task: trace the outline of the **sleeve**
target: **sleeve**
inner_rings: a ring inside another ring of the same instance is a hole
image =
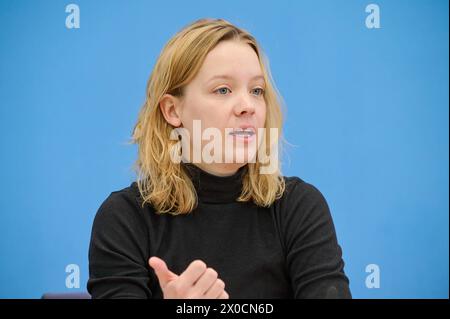
[[[94,299],[101,298],[132,298],[136,299],[151,298],[149,267],[147,262],[149,257],[148,231],[145,225],[145,221],[140,214],[139,208],[131,199],[119,192],[113,192],[102,204],[98,210],[93,223],[89,251],[89,279],[87,285],[88,291]]]
[[[342,258],[342,250],[338,243],[334,225],[327,202],[319,190],[313,186],[296,178],[291,186],[288,194],[284,203],[285,217],[283,224],[287,268],[292,284],[295,298],[316,299],[352,298],[349,286],[349,280],[344,272],[344,262]]]

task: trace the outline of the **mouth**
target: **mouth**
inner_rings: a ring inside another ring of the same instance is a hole
[[[251,137],[255,135],[255,129],[251,127],[243,129],[241,128],[234,129],[232,132],[228,133],[233,136],[240,137]]]

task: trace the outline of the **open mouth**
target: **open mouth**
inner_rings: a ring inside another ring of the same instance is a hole
[[[236,129],[229,133],[229,134],[233,136],[246,137],[250,137],[254,135],[255,133],[255,132],[253,128],[248,128],[246,129]]]

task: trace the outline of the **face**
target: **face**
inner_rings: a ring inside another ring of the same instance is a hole
[[[258,128],[264,128],[266,112],[266,105],[264,97],[265,82],[262,70],[256,53],[247,43],[235,41],[223,41],[210,51],[197,75],[184,89],[183,98],[173,100],[175,110],[171,117],[177,116],[176,127],[182,126],[190,132],[191,162],[195,153],[200,154],[215,154],[215,149],[210,146],[219,147],[217,139],[221,139],[222,160],[218,163],[208,163],[201,157],[201,163],[193,162],[198,166],[208,172],[218,175],[228,175],[232,174],[255,157],[259,142],[262,137],[258,136]],[[193,141],[200,137],[194,133],[202,131],[203,137],[199,143]],[[195,127],[194,120],[200,120],[201,128]],[[219,137],[213,134],[214,128],[221,133]],[[247,133],[253,129],[256,134]],[[250,127],[243,132],[242,128]]]

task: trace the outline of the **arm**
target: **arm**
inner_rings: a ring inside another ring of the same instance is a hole
[[[149,257],[148,236],[144,220],[140,214],[139,206],[122,193],[114,192],[101,205],[94,220],[91,237],[89,252],[89,269],[90,277],[88,281],[87,288],[93,298],[151,298],[152,294],[149,287],[150,276],[147,262]]]
[[[319,190],[312,185],[304,182],[297,178],[293,181],[283,209],[287,209],[284,224],[285,233],[284,234],[287,268],[292,282],[295,298],[352,298],[348,279],[344,272],[344,262],[342,258],[342,251],[337,241],[335,229],[327,202]]]

